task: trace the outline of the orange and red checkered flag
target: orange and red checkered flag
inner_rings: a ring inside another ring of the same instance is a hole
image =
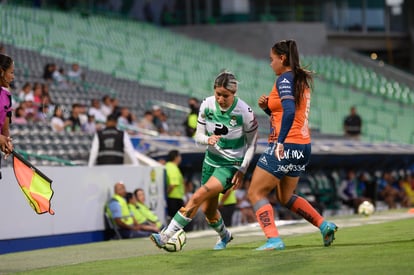
[[[38,214],[51,213],[49,214],[54,215],[55,213],[51,208],[51,199],[54,193],[51,187],[52,180],[47,177],[39,170],[26,160],[17,152],[13,151],[12,153],[13,157],[13,167],[16,179],[30,205],[35,211]]]

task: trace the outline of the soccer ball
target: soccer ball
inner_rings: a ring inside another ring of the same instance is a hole
[[[365,201],[361,203],[358,208],[358,212],[360,215],[369,216],[373,214],[375,210],[375,209],[374,205],[370,202],[369,201]]]
[[[175,233],[167,242],[165,245],[164,249],[169,252],[177,252],[182,250],[186,243],[186,234],[184,230],[182,229],[181,229]]]

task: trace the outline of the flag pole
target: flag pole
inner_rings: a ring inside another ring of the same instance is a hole
[[[53,181],[43,173],[27,160],[19,153],[14,150],[10,153],[12,154],[26,165],[32,169],[40,176],[45,179],[49,182],[51,183]]]

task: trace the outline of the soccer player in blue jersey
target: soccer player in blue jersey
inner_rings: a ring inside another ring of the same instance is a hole
[[[218,250],[225,249],[227,245],[233,238],[231,233],[226,227],[218,208],[218,198],[220,193],[224,193],[229,189],[241,186],[245,174],[256,150],[257,132],[258,125],[252,109],[243,101],[235,95],[238,87],[238,82],[233,73],[224,70],[216,78],[214,82],[214,96],[208,97],[202,102],[198,116],[197,129],[194,137],[197,144],[207,145],[202,171],[201,187],[195,192],[186,205],[177,212],[167,227],[162,232],[149,236],[158,248],[164,248],[167,241],[173,234],[186,226],[196,214],[201,205],[208,223],[218,234],[220,238],[213,249]]]

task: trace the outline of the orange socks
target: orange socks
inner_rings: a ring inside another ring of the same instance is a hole
[[[262,199],[255,204],[254,208],[258,223],[259,223],[264,233],[267,238],[275,238],[279,236],[279,233],[275,224],[274,213],[272,206],[267,199]],[[298,214],[311,223],[315,226],[319,228],[322,223],[324,219],[312,206],[308,201],[301,197],[294,194],[286,205],[287,208],[294,212]]]
[[[323,218],[312,206],[308,201],[301,197],[294,194],[286,205],[287,208],[299,215],[315,226],[319,228],[322,223],[324,219]]]
[[[264,199],[256,203],[254,207],[258,223],[259,223],[264,233],[267,238],[275,238],[279,236],[279,233],[276,227],[274,217],[274,213],[272,205],[266,200]]]

